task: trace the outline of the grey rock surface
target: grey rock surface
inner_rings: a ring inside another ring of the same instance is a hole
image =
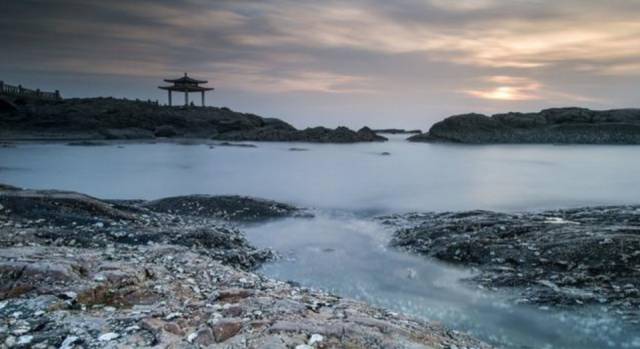
[[[391,242],[393,246],[453,264],[475,268],[480,272],[471,281],[493,290],[506,289],[515,290],[518,295],[517,302],[575,308],[598,306],[618,312],[623,318],[635,323],[640,323],[640,206],[616,206],[583,208],[542,212],[509,214],[484,211],[412,214],[385,218],[386,223],[398,226]]]
[[[461,333],[449,330],[437,324],[416,320],[356,301],[270,279],[250,271],[270,257],[270,253],[250,246],[237,228],[207,215],[190,214],[189,205],[179,206],[188,215],[154,212],[144,206],[144,200],[104,201],[81,194],[58,191],[19,190],[8,186],[1,186],[0,197],[3,207],[0,212],[0,348],[294,348],[298,347],[325,348],[468,348],[485,349],[489,346]],[[186,203],[192,197],[183,197],[177,202]]]

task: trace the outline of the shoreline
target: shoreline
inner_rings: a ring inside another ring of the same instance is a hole
[[[296,286],[264,277],[249,271],[272,258],[270,251],[253,249],[234,222],[262,221],[306,213],[295,207],[266,200],[232,196],[189,196],[150,201],[104,201],[78,193],[61,191],[24,190],[9,186],[0,186],[0,212],[1,224],[0,266],[2,281],[0,311],[7,330],[0,333],[0,341],[9,347],[53,346],[66,348],[116,346],[148,347],[153,346],[193,347],[306,348],[346,347],[357,348],[490,348],[490,346],[436,324],[418,320],[324,292]]]

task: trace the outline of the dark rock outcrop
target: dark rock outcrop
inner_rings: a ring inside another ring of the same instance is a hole
[[[510,214],[481,211],[450,213],[430,213],[401,216],[404,226],[395,232],[391,244],[397,247],[455,264],[478,268],[481,273],[472,279],[488,288],[514,288],[522,296],[516,301],[526,303],[565,306],[600,305],[617,309],[624,317],[640,323],[640,207],[635,206],[584,208],[533,213]],[[393,218],[387,223],[398,223]]]
[[[331,129],[324,127],[319,127],[307,128],[303,130],[287,129],[280,127],[269,126],[262,128],[232,132],[217,136],[213,138],[237,141],[275,141],[298,142],[333,143],[375,142],[380,141],[385,141],[388,139],[378,135],[369,128],[364,127],[357,131],[351,130],[345,127],[339,127],[335,129]]]
[[[313,142],[333,142],[346,143],[379,141],[386,140],[365,127],[357,132],[344,128],[332,129],[320,128],[298,130],[284,121],[273,118],[265,118],[251,114],[235,112],[227,108],[205,107],[175,107],[161,106],[156,103],[109,98],[86,98],[55,101],[34,100],[19,104],[15,103],[14,108],[0,108],[0,138],[9,139],[106,139],[113,140],[126,139],[130,140],[151,139],[157,137],[175,137],[213,139],[236,141],[290,141]]]
[[[452,116],[433,125],[428,133],[413,136],[408,139],[415,142],[450,142],[474,144],[505,143],[544,143],[567,144],[640,144],[640,109],[625,109],[598,111],[580,108],[556,108],[543,110],[537,113],[515,113],[497,114],[490,117],[480,114],[467,114]]]
[[[143,204],[144,207],[153,211],[158,212],[168,213],[191,216],[197,216],[215,218],[232,221],[252,222],[278,218],[289,217],[300,213],[301,210],[293,206],[269,200],[238,196],[220,196],[198,195],[191,195],[166,198],[148,202]]]
[[[17,111],[17,106],[12,102],[6,98],[0,96],[0,112],[13,112]]]

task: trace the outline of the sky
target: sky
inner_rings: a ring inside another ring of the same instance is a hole
[[[109,96],[167,101],[166,91],[157,89],[163,79],[181,77],[186,71],[195,78],[207,80],[216,90],[207,96],[207,104],[283,119],[298,127],[317,126],[425,128],[449,115],[472,112],[489,114],[512,111],[535,111],[549,107],[576,106],[604,109],[640,106],[640,0],[397,0],[342,1],[272,0],[48,0],[1,0],[0,5],[0,81],[46,90],[60,90],[64,97]]]

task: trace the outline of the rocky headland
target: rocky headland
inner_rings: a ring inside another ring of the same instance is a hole
[[[272,252],[252,247],[234,222],[254,222],[305,213],[296,207],[271,201],[232,196],[187,196],[150,201],[133,200],[105,201],[74,192],[26,190],[0,184],[0,348],[128,348],[132,347],[183,348],[472,348],[482,349],[488,346],[457,332],[448,330],[439,325],[417,320],[330,294],[263,277],[251,271],[274,256]]]
[[[9,140],[140,140],[162,138],[191,138],[214,139],[230,141],[281,141],[342,143],[385,141],[386,139],[365,127],[357,131],[342,127],[334,129],[318,127],[299,130],[282,120],[233,111],[227,108],[205,107],[174,107],[162,106],[152,102],[107,98],[83,98],[48,101],[19,98],[10,105],[0,105],[0,139]]]
[[[538,213],[521,213],[511,214],[482,211],[412,214],[383,218],[386,223],[397,227],[391,243],[395,247],[457,265],[474,268],[479,272],[470,281],[493,291],[506,290],[515,291],[515,302],[533,304],[539,306],[578,309],[596,308],[600,311],[612,313],[635,324],[640,323],[640,206],[617,206],[583,208],[549,211]]]
[[[451,116],[433,125],[427,133],[411,136],[408,140],[416,142],[448,142],[472,144],[512,143],[585,144],[640,144],[640,109],[623,109],[598,111],[581,108],[557,108],[543,110],[536,113],[507,113],[490,116],[475,113]]]

